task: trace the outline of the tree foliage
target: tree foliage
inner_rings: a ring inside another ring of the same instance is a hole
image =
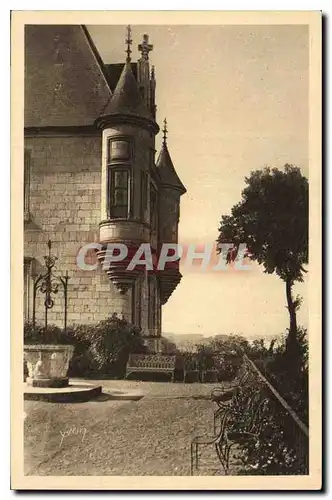
[[[302,174],[299,168],[286,164],[284,171],[274,168],[254,171],[245,180],[247,186],[242,192],[242,200],[232,208],[231,215],[222,216],[219,234],[218,243],[224,242],[237,244],[246,243],[251,258],[264,266],[265,272],[270,273],[275,273],[285,281],[289,279],[293,281],[303,281],[304,266],[308,261],[308,181]]]
[[[90,350],[100,370],[106,373],[116,373],[120,376],[125,375],[125,366],[130,353],[143,353],[147,351],[142,338],[140,329],[114,314],[111,318],[98,323],[89,334],[90,340]]]
[[[305,266],[308,262],[308,181],[302,174],[298,167],[286,164],[283,171],[276,168],[267,168],[252,172],[250,176],[245,179],[246,186],[242,193],[242,200],[232,208],[231,215],[223,215],[219,229],[218,243],[232,243],[237,249],[241,243],[246,245],[249,257],[263,266],[265,273],[276,273],[286,284],[287,305],[290,317],[290,338],[295,339],[297,328],[296,313],[301,303],[300,297],[292,297],[292,287],[296,281],[303,281],[303,276],[306,271]],[[234,259],[234,251],[230,251],[228,255],[229,261]]]

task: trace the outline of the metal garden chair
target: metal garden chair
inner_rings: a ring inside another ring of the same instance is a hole
[[[239,391],[243,390],[246,385],[250,383],[250,373],[246,364],[244,362],[239,370],[236,377],[233,382],[229,387],[226,388],[222,385],[214,388],[211,393],[211,400],[217,404],[217,408],[214,413],[214,422],[213,424],[214,432],[216,432],[216,428],[219,418],[222,413],[225,406],[228,406],[239,393]]]
[[[229,463],[231,450],[235,446],[242,446],[249,443],[251,441],[258,441],[260,437],[263,421],[263,416],[268,404],[268,398],[262,398],[259,388],[254,394],[249,396],[245,403],[241,408],[241,416],[236,410],[237,402],[231,410],[232,420],[228,419],[228,424],[223,433],[223,438],[218,443],[218,450],[217,452],[226,476],[229,472]]]
[[[227,426],[231,411],[230,407],[225,406],[223,413],[220,412],[220,426],[219,431],[217,435],[202,435],[194,437],[191,442],[191,475],[193,476],[195,471],[198,471],[200,467],[205,466],[211,466],[211,463],[200,464],[200,457],[199,448],[210,446],[214,446],[218,457],[221,462],[223,460],[223,456],[220,454],[221,446]]]
[[[216,435],[217,429],[217,424],[226,408],[230,407],[232,401],[237,394],[238,388],[231,388],[231,389],[217,394],[211,395],[211,400],[217,404],[217,408],[214,412],[213,419],[213,430]]]

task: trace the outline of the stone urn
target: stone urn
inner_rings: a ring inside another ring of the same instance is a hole
[[[70,345],[40,345],[24,345],[24,359],[27,365],[28,373],[26,380],[27,385],[33,387],[46,387],[57,388],[69,386],[69,380],[67,375],[70,361],[74,352],[74,346]]]

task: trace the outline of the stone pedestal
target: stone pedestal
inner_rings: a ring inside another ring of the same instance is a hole
[[[24,358],[27,364],[28,372],[28,376],[26,380],[27,385],[33,387],[44,387],[59,388],[68,386],[69,380],[67,376],[70,360],[72,357],[74,350],[74,346],[68,345],[24,345]]]

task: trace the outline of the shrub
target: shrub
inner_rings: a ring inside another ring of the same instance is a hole
[[[119,377],[125,376],[126,365],[130,353],[145,353],[147,349],[142,338],[140,329],[114,314],[111,318],[100,322],[94,326],[90,336],[90,351],[97,366],[100,372],[107,373]]]
[[[269,398],[262,407],[264,410],[258,421],[259,431],[259,438],[255,439],[244,440],[241,451],[238,451],[237,456],[242,462],[242,467],[239,473],[245,475],[293,475],[304,474],[306,465],[302,458],[296,455],[294,447],[294,438],[293,431],[284,424],[289,421],[285,410]],[[248,411],[247,400],[257,391],[257,387],[253,386],[245,391],[244,397],[237,397],[234,403],[232,401],[232,413],[233,425],[232,429],[237,431],[246,430],[246,419],[250,419],[254,415],[253,411]],[[265,399],[260,399],[262,405]]]
[[[48,325],[47,330],[44,326],[36,324],[35,326],[31,323],[27,322],[24,326],[24,343],[29,345],[38,344],[56,344],[54,345],[66,344],[64,345],[72,344],[72,339],[69,333],[65,333],[62,329],[54,325]]]
[[[274,475],[279,474],[304,474],[307,466],[306,462],[305,449],[297,455],[295,450],[294,429],[289,423],[289,416],[286,409],[269,397],[268,406],[263,419],[259,439],[245,444],[240,455],[243,465],[242,474]],[[306,330],[299,327],[291,352],[285,336],[281,344],[277,346],[272,342],[267,350],[262,342],[258,342],[251,346],[253,359],[256,365],[293,409],[304,423],[308,423],[308,350]],[[239,415],[246,411],[245,407],[240,405],[238,411]]]
[[[44,326],[38,325],[33,326],[30,322],[24,325],[24,344],[57,344],[75,345],[74,353],[70,363],[69,372],[69,376],[85,377],[95,373],[112,375],[118,377],[124,376],[126,368],[126,364],[130,353],[143,353],[147,351],[142,338],[140,329],[130,324],[126,320],[118,318],[115,314],[110,318],[93,325],[75,325],[68,328],[66,332],[54,325],[48,325],[46,330]]]
[[[88,377],[98,371],[98,367],[94,359],[92,354],[89,349],[87,349],[80,353],[75,352],[70,362],[69,370],[68,375],[70,377]]]
[[[306,329],[299,327],[297,332],[296,343],[292,356],[287,348],[287,337],[284,338],[284,342],[279,346],[274,355],[269,358],[266,364],[266,376],[281,394],[289,404],[304,422],[308,424],[308,352],[307,333]]]
[[[238,367],[237,363],[231,357],[225,356],[224,358],[218,374],[219,381],[230,381],[234,379],[235,378]]]

